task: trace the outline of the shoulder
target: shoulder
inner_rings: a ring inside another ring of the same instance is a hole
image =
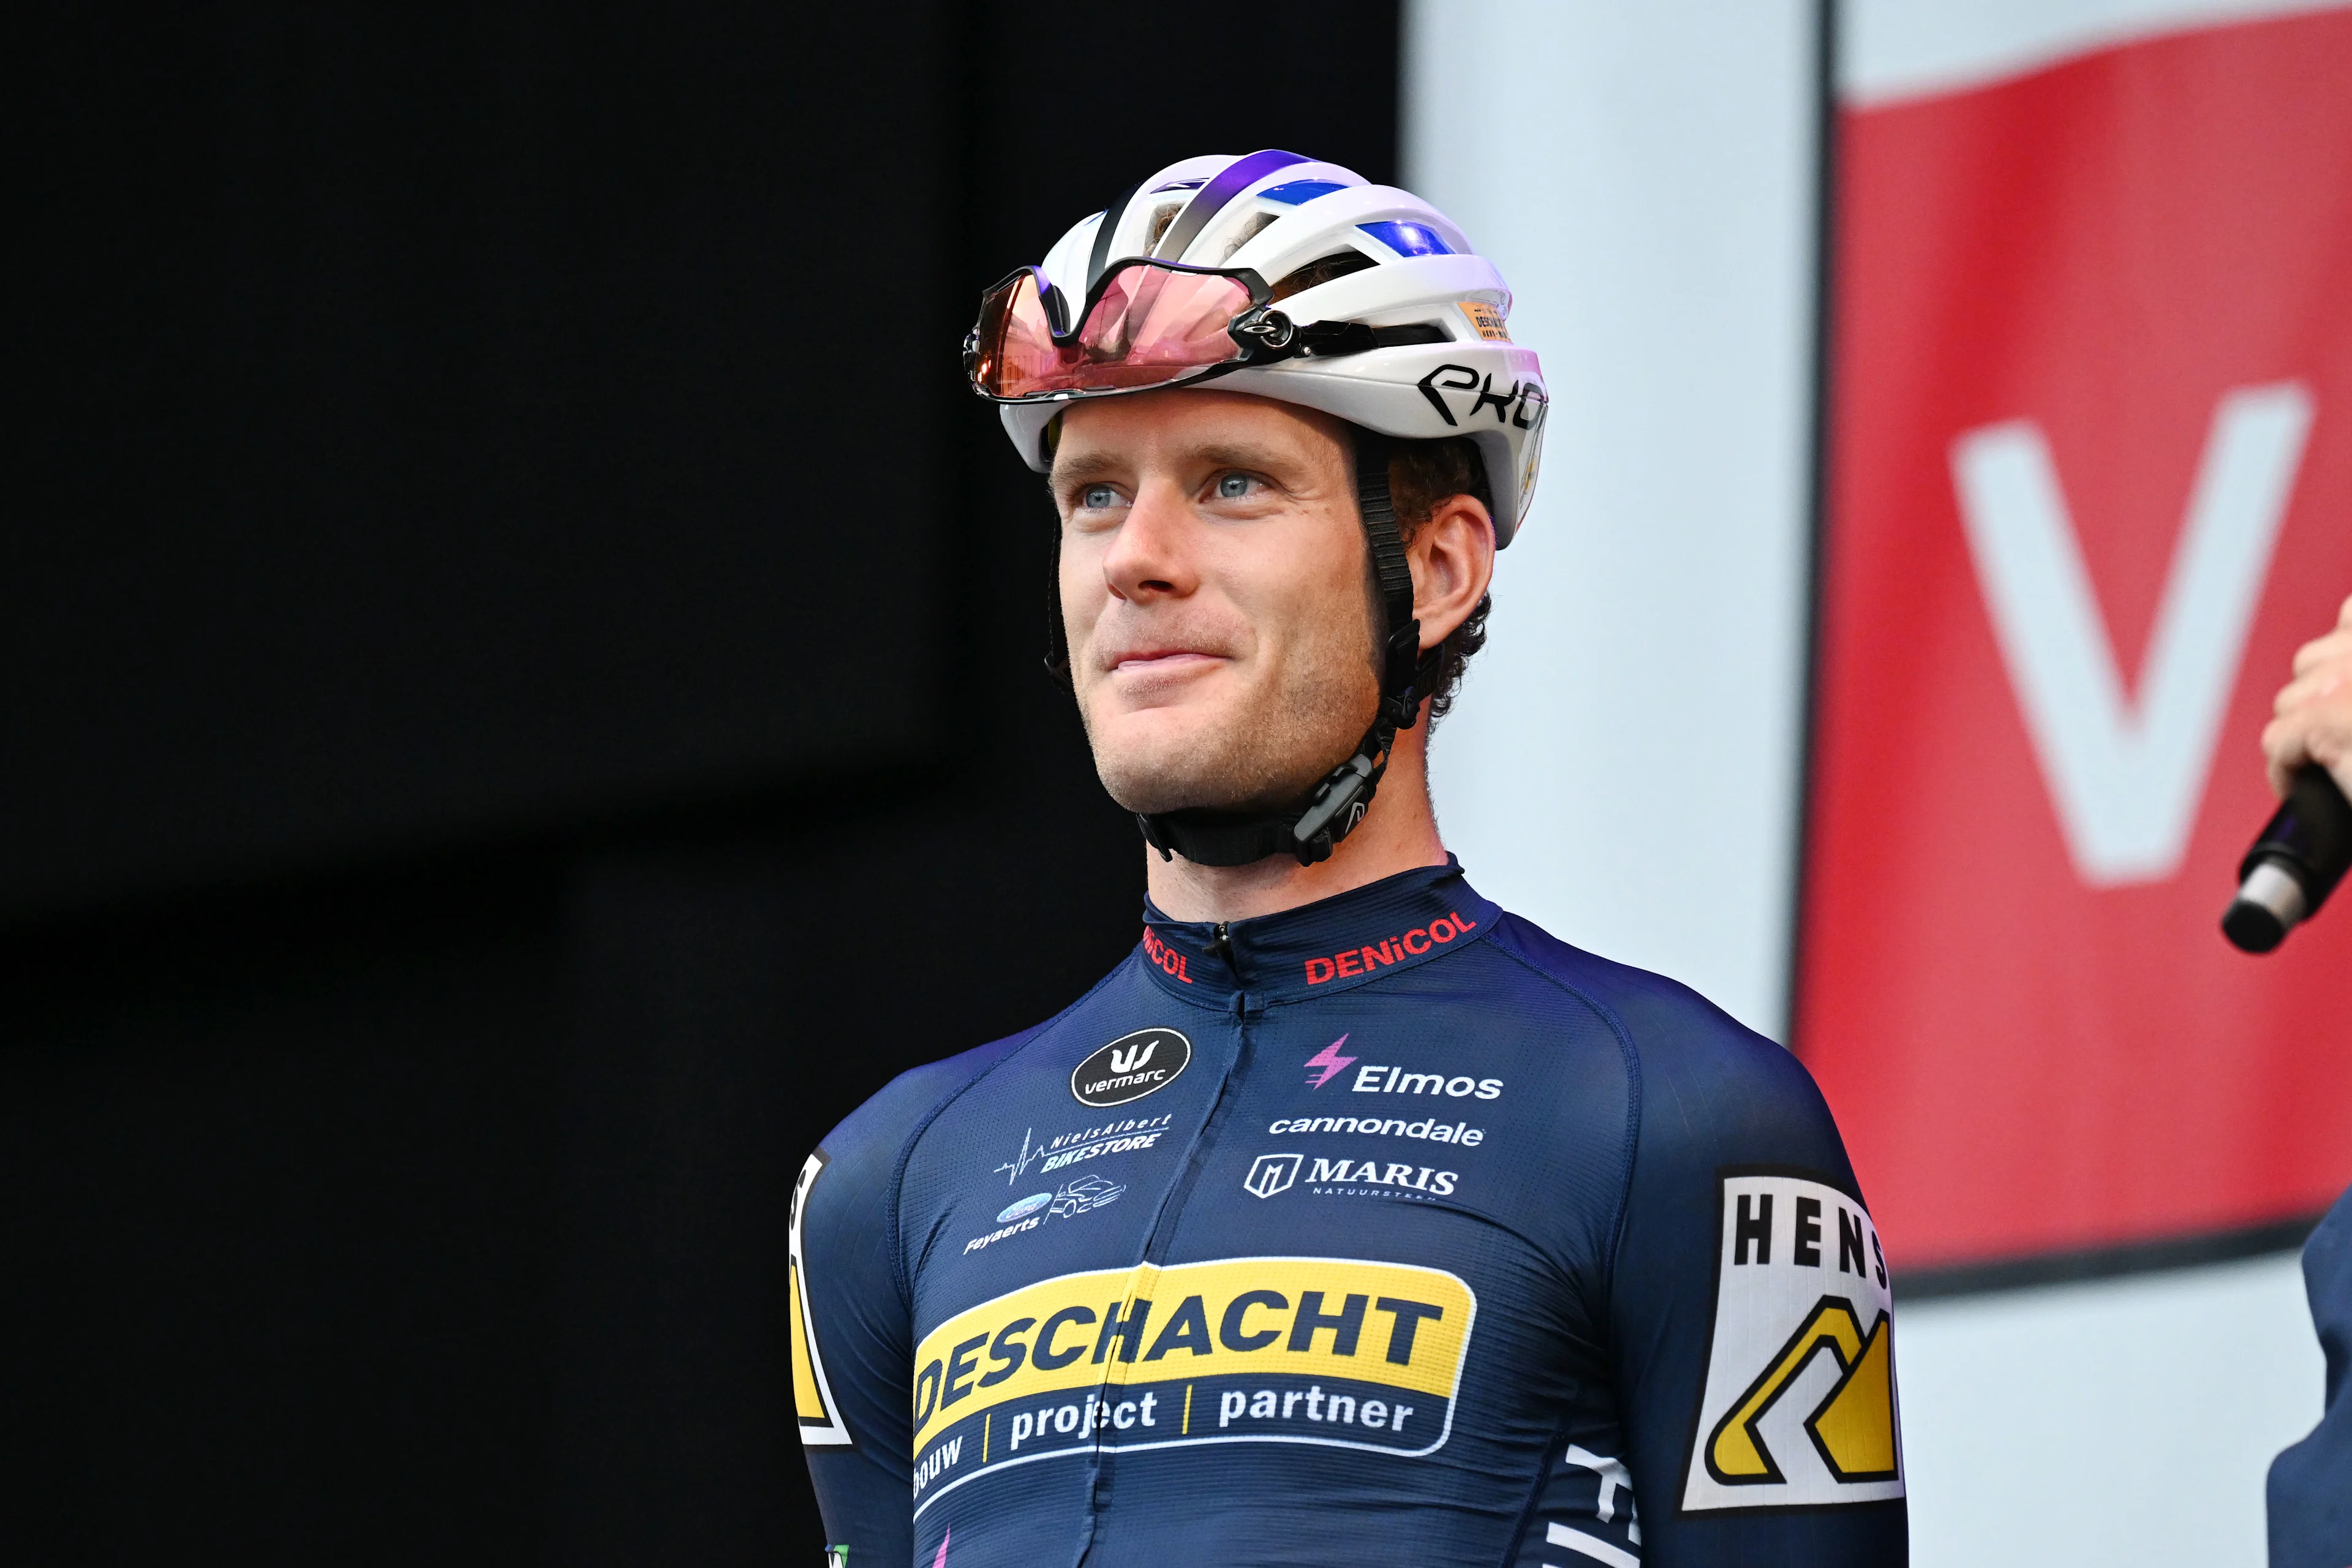
[[[1039,1032],[1034,1028],[899,1074],[830,1131],[804,1164],[793,1207],[793,1248],[809,1266],[813,1281],[828,1281],[870,1301],[881,1300],[886,1282],[903,1286],[897,1247],[901,1173],[915,1142],[943,1109]]]
[[[1051,1026],[1044,1023],[949,1058],[908,1069],[891,1080],[828,1133],[821,1147],[829,1161],[870,1169],[878,1166],[886,1177],[896,1165],[900,1152],[952,1100]]]
[[[1135,969],[1132,954],[1110,971],[1084,995],[1055,1016],[1014,1034],[899,1074],[830,1131],[820,1147],[824,1162],[845,1162],[861,1175],[860,1184],[894,1181],[903,1153],[948,1107],[972,1087],[1019,1055],[1024,1048],[1087,1007],[1107,987]]]
[[[1826,1105],[1805,1067],[1787,1049],[1738,1022],[1693,988],[1664,976],[1603,958],[1561,942],[1518,916],[1504,914],[1491,938],[1497,948],[1544,976],[1611,1023],[1628,1058],[1637,1100],[1641,1142],[1653,1158],[1681,1153],[1708,1163],[1808,1152],[1833,1160],[1843,1176],[1843,1156]]]

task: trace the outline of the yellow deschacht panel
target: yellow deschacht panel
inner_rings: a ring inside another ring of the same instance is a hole
[[[927,1333],[915,1357],[916,1451],[946,1426],[1002,1404],[1063,1392],[1242,1372],[1349,1378],[1449,1398],[1458,1380],[1476,1302],[1466,1283],[1444,1270],[1349,1259],[1260,1258],[1072,1274],[1042,1281],[959,1313]],[[1114,1321],[1136,1327],[1131,1340],[1117,1340]]]
[[[1893,1477],[1895,1469],[1889,1321],[1883,1314],[1865,1341],[1852,1306],[1841,1299],[1824,1299],[1767,1371],[1725,1416],[1710,1437],[1706,1457],[1710,1470],[1724,1483],[1780,1481],[1783,1475],[1759,1436],[1758,1425],[1818,1350],[1827,1347],[1844,1376],[1807,1422],[1840,1480]]]

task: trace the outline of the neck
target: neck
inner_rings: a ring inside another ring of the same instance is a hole
[[[1439,836],[1427,785],[1426,761],[1429,724],[1425,710],[1422,722],[1397,736],[1387,769],[1366,816],[1323,863],[1308,867],[1285,856],[1237,867],[1203,867],[1179,857],[1163,862],[1157,851],[1146,848],[1147,889],[1152,904],[1172,919],[1190,921],[1218,921],[1255,918],[1326,899],[1415,868],[1444,864],[1446,852]]]

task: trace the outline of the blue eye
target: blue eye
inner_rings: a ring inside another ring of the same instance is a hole
[[[1221,500],[1234,500],[1247,499],[1255,482],[1247,476],[1229,473],[1219,479],[1216,493]]]
[[[1119,498],[1115,487],[1106,483],[1086,485],[1080,495],[1080,506],[1087,510],[1106,510],[1117,505]]]

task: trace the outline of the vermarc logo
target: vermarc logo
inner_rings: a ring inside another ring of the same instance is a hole
[[[1085,1058],[1072,1070],[1071,1093],[1081,1103],[1097,1109],[1129,1103],[1169,1085],[1188,1067],[1193,1050],[1188,1038],[1173,1028],[1157,1027],[1136,1031],[1106,1045]]]

